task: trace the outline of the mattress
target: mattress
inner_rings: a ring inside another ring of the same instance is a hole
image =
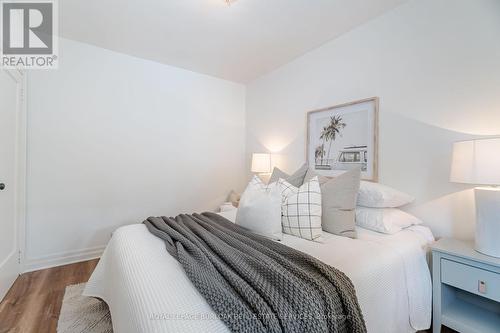
[[[228,332],[227,328],[188,279],[179,263],[169,255],[162,240],[151,234],[143,224],[122,227],[115,231],[100,261],[85,288],[84,295],[98,297],[109,305],[114,332]],[[426,329],[430,327],[432,290],[430,273],[426,260],[427,247],[434,239],[429,229],[423,226],[413,226],[393,235],[384,235],[358,227],[358,240],[324,233],[321,244],[285,234],[282,243],[309,254],[342,271],[352,280],[366,323],[368,332],[401,333]],[[220,214],[234,222],[235,211]]]

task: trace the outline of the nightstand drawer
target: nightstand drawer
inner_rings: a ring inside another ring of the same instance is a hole
[[[441,281],[444,283],[472,293],[497,301],[500,301],[500,274],[499,274],[446,259],[441,259]]]

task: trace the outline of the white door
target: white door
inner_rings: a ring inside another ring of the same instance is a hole
[[[19,158],[18,154],[19,144],[19,125],[22,95],[22,76],[16,71],[7,71],[0,69],[0,301],[4,296],[20,272],[19,253],[19,227],[17,221],[19,217],[18,204],[19,186],[18,182],[19,178]]]

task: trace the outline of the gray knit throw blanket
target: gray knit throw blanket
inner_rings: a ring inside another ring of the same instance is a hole
[[[180,215],[174,218],[160,217],[150,217],[144,223],[151,233],[164,240],[168,252],[181,264],[190,280],[210,305],[216,314],[232,332],[366,332],[366,328],[353,284],[344,273],[306,254],[269,239],[255,234],[214,213],[202,213],[204,214]]]

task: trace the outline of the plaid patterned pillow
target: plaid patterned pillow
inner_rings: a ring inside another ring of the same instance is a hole
[[[284,233],[310,240],[318,239],[322,236],[321,217],[322,210],[321,207],[321,192],[318,177],[314,177],[309,181],[305,183],[299,188],[292,185],[283,179],[278,181],[282,194],[282,228]]]

